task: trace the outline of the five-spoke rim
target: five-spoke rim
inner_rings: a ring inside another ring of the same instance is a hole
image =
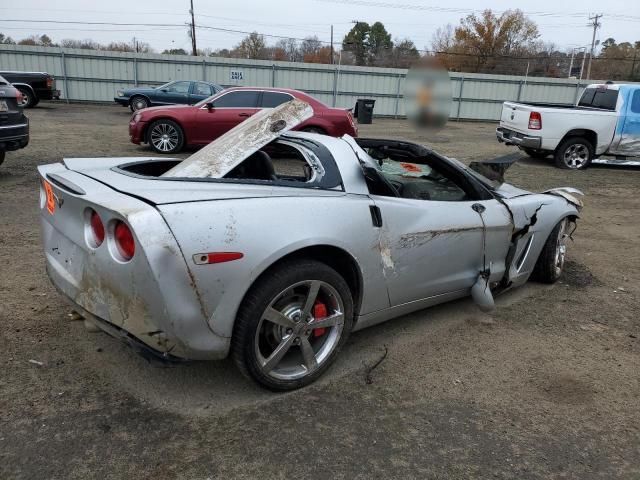
[[[564,161],[566,165],[570,168],[580,168],[586,164],[589,156],[589,152],[587,146],[578,143],[570,145],[564,152]]]
[[[263,313],[257,327],[254,342],[255,353],[261,373],[280,380],[295,380],[311,374],[323,365],[337,346],[342,335],[344,320],[344,307],[341,297],[333,286],[320,280],[306,280],[290,286],[278,294],[270,303]]]
[[[30,98],[29,94],[23,91],[21,91],[22,95],[22,99],[19,103],[19,106],[24,107],[28,105],[30,100]]]
[[[153,127],[150,137],[151,142],[155,148],[166,153],[173,150],[178,146],[179,137],[177,129],[171,125],[166,123],[161,123]]]
[[[556,276],[559,276],[562,272],[564,266],[566,253],[566,240],[567,236],[566,231],[566,220],[563,220],[560,225],[560,226],[556,242],[556,247],[555,260],[554,264]]]

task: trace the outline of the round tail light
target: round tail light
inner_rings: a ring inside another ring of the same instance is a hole
[[[93,236],[94,244],[93,246],[97,248],[99,246],[103,243],[105,236],[105,230],[104,225],[99,215],[96,211],[92,210],[90,216],[90,223],[91,231]]]
[[[130,228],[122,221],[117,221],[114,230],[114,234],[115,244],[119,253],[125,261],[129,261],[134,256],[135,250],[135,242]]]

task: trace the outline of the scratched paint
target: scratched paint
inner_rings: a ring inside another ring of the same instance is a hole
[[[440,236],[445,235],[457,236],[464,232],[476,230],[482,230],[482,226],[476,226],[478,227],[453,228],[438,230],[432,230],[409,233],[401,235],[398,244],[399,248],[414,248],[423,245]]]
[[[164,173],[161,177],[216,178],[222,178],[234,168],[255,152],[284,133],[290,130],[313,116],[313,109],[309,104],[298,99],[294,99],[273,109],[264,109],[254,115],[249,119],[238,125],[205,147]]]

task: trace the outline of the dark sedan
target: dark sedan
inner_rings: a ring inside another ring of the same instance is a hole
[[[223,90],[221,86],[213,83],[201,81],[173,81],[158,87],[142,87],[123,90],[118,90],[114,99],[115,102],[123,106],[128,106],[133,112],[147,107],[180,104],[192,105]]]
[[[21,92],[10,84],[7,80],[0,76],[0,165],[4,160],[6,151],[11,151],[26,147],[29,141],[29,123],[28,118],[24,115],[22,105],[23,98]]]

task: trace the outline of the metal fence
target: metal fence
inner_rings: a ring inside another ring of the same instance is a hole
[[[348,108],[353,107],[357,98],[371,98],[376,100],[375,116],[403,117],[405,113],[403,92],[407,70],[383,68],[328,65],[205,57],[126,53],[11,45],[0,45],[0,70],[43,71],[53,74],[64,98],[75,101],[111,102],[116,90],[136,86],[156,86],[172,80],[203,80],[215,82],[225,86],[238,85],[292,88],[305,91],[329,105]],[[565,79],[462,73],[450,73],[453,99],[451,114],[452,119],[499,120],[502,102],[508,100],[574,104],[581,90],[589,82]]]

